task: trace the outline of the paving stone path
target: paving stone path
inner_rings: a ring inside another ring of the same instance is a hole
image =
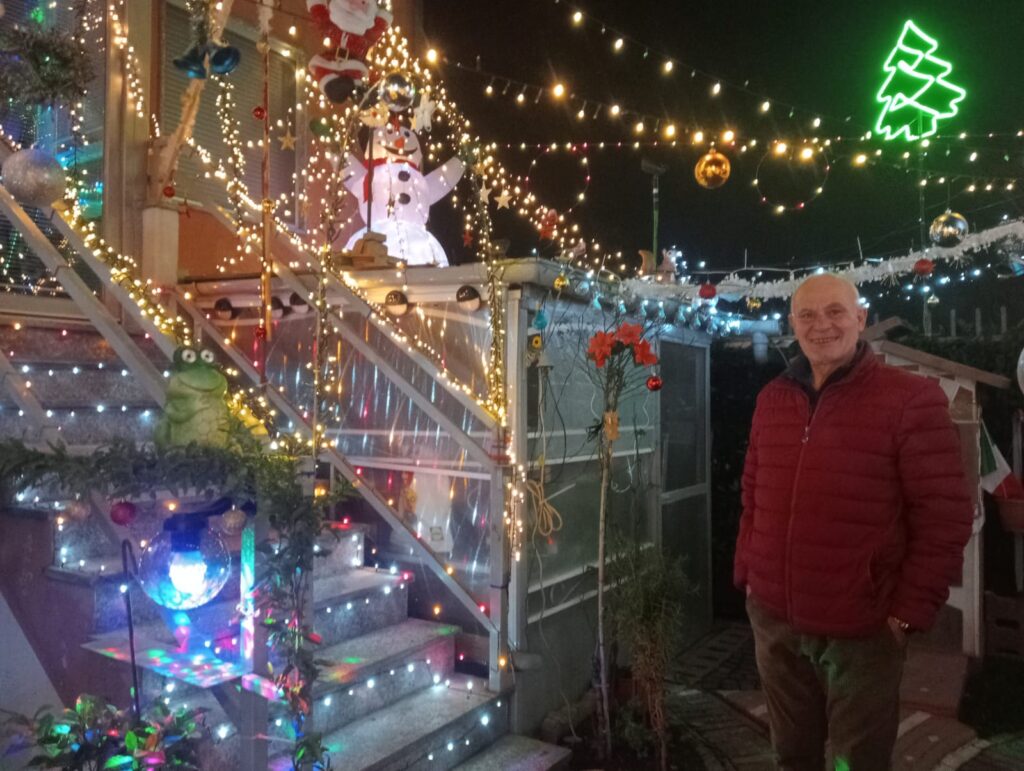
[[[770,771],[774,768],[767,724],[767,709],[759,685],[754,658],[753,639],[748,625],[741,623],[721,623],[685,651],[670,678],[668,705],[671,720],[686,731],[698,749],[708,771]],[[893,771],[1021,771],[1024,767],[1024,734],[979,740],[973,729],[955,719],[956,705],[966,668],[960,657],[912,650],[904,678],[900,725],[893,763]]]

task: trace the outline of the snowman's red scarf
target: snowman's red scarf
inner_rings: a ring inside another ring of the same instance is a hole
[[[364,159],[363,164],[369,171],[371,167],[375,168],[388,163],[404,164],[409,166],[415,170],[419,171],[419,166],[410,160],[402,158],[387,157],[389,158],[376,158],[369,162]],[[364,176],[363,193],[363,201],[367,202],[370,192],[371,176],[369,173]]]

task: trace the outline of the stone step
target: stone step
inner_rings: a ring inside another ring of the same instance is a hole
[[[554,771],[567,768],[572,754],[569,749],[519,735],[508,734],[486,749],[456,767],[456,771]]]
[[[97,331],[87,324],[51,324],[25,322],[0,324],[0,349],[18,368],[23,364],[42,366],[66,365],[96,368],[99,364],[120,370],[121,361],[110,345]],[[131,336],[138,348],[161,370],[167,367],[169,363],[154,342],[145,335],[135,334]]]
[[[132,407],[155,408],[156,404],[127,368],[112,366],[45,365],[23,363],[15,366],[20,375],[29,386],[30,391],[45,409],[74,409],[82,413],[101,404],[109,411],[118,410],[123,406]],[[0,392],[0,405],[7,407],[15,404],[7,390]]]
[[[431,686],[370,714],[326,736],[324,741],[330,752],[333,767],[354,771],[425,771],[429,769],[451,769],[489,745],[507,731],[507,698],[486,691],[486,680],[459,675],[447,688],[443,683]],[[272,767],[276,770],[287,768],[287,759],[279,759]]]
[[[317,657],[332,663],[324,667],[314,690],[313,730],[328,734],[373,711],[387,706],[419,690],[453,678],[455,636],[460,631],[458,627],[408,618],[401,623],[318,650]]]
[[[151,442],[158,413],[154,408],[118,404],[111,406],[105,404],[102,413],[93,405],[84,409],[54,408],[47,417],[56,424],[62,441],[72,447],[94,447],[109,443],[115,439],[125,438],[137,442]],[[0,406],[0,438],[26,440],[36,429],[26,416],[21,414],[17,407],[10,405]]]
[[[342,573],[315,575],[313,591],[314,597],[314,627],[321,636],[326,647],[400,623],[408,617],[408,599],[411,576],[373,570],[372,568],[354,568]]]

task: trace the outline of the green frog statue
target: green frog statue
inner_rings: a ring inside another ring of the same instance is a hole
[[[166,402],[162,416],[156,427],[154,441],[158,447],[184,446],[194,442],[203,445],[223,447],[229,442],[229,411],[226,399],[228,382],[216,365],[213,353],[207,350],[198,351],[189,347],[181,347],[175,351]]]

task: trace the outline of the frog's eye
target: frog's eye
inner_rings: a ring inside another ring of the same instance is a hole
[[[208,364],[213,364],[215,360],[215,357],[212,351],[208,350],[204,350],[199,354],[202,361]]]
[[[189,364],[195,363],[197,359],[197,356],[195,351],[191,349],[186,349],[181,352],[181,359],[184,363]]]

